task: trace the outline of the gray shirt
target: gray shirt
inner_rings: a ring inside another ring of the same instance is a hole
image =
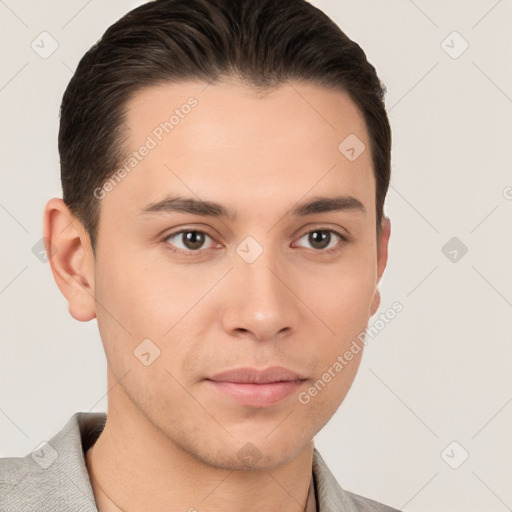
[[[0,512],[98,512],[85,461],[85,453],[96,441],[104,428],[106,417],[106,413],[95,413],[77,412],[70,419],[63,429],[47,443],[24,457],[0,458]],[[397,510],[346,491],[341,488],[316,449],[314,449],[311,487],[308,505],[315,507],[318,512],[397,512]]]

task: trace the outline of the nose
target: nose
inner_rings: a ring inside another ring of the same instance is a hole
[[[255,262],[248,263],[241,259],[235,262],[235,267],[231,273],[229,285],[225,290],[226,295],[224,305],[222,323],[225,332],[233,336],[244,337],[261,341],[272,339],[276,340],[288,336],[297,330],[300,316],[299,306],[300,302],[294,294],[290,270],[285,267],[285,263],[276,261],[278,257],[265,250]]]

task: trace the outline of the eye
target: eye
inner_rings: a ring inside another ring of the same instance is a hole
[[[164,241],[168,242],[176,248],[168,247],[175,252],[185,252],[183,253],[197,252],[202,249],[206,249],[211,248],[213,240],[208,234],[202,231],[194,230],[181,230],[167,236]],[[210,247],[203,247],[208,238],[210,241]]]
[[[315,229],[304,234],[299,240],[305,239],[308,244],[310,244],[311,248],[315,250],[329,253],[341,249],[344,243],[348,242],[348,238],[334,230],[330,229]]]

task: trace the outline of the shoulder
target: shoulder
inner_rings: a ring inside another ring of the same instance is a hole
[[[356,494],[352,493],[348,491],[345,491],[350,498],[353,502],[355,506],[355,510],[359,512],[400,512],[398,509],[394,508]]]
[[[81,512],[97,512],[84,457],[84,447],[104,424],[105,414],[77,412],[72,416],[62,430],[36,450],[22,457],[12,457],[0,458],[0,512],[17,512],[38,510],[40,512],[58,512],[66,510],[73,510]]]
[[[343,510],[347,512],[400,512],[396,509],[345,490],[341,487],[321,456],[315,448],[313,459],[313,472],[315,483],[316,502],[317,501],[319,512],[334,512],[339,510]]]

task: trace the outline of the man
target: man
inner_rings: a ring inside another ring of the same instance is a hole
[[[77,413],[47,445],[26,457],[1,460],[1,510],[145,511],[386,511],[395,510],[341,489],[313,445],[313,438],[340,406],[354,379],[361,359],[365,328],[380,304],[378,283],[386,266],[390,224],[382,211],[390,174],[390,129],[383,103],[383,87],[361,49],[321,12],[302,0],[156,0],[135,9],[113,25],[82,59],[62,100],[59,140],[63,197],[50,200],[45,209],[44,236],[53,274],[75,320],[97,320],[108,364],[108,414]]]

